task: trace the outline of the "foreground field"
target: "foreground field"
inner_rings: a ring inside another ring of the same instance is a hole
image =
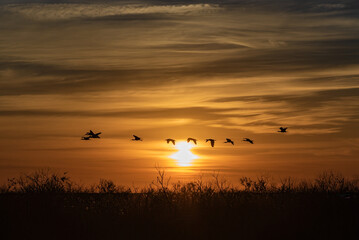
[[[262,178],[255,179],[241,178],[242,189],[230,187],[216,178],[212,183],[203,183],[200,179],[190,183],[169,185],[163,172],[159,171],[159,178],[148,188],[137,190],[117,186],[111,181],[103,180],[96,186],[86,188],[77,186],[64,175],[40,171],[11,180],[3,187],[0,196],[0,223],[3,239],[74,239],[273,239],[343,239],[359,235],[359,188],[357,180],[349,180],[332,173],[324,173],[312,182],[300,182],[294,185],[289,178],[277,186],[271,185]]]

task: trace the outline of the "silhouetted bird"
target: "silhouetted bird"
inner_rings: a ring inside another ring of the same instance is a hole
[[[214,147],[214,144],[216,140],[212,139],[206,139],[206,142],[210,141],[211,142],[211,146]]]
[[[98,136],[102,133],[100,132],[95,134],[94,131],[93,133],[91,129],[90,131],[85,134],[86,135],[87,135],[91,138],[101,138]]]
[[[193,138],[188,138],[187,141],[189,143],[191,141],[195,142],[193,143],[197,145],[197,140]]]
[[[231,139],[227,138],[226,137],[226,142],[223,143],[232,143],[230,144],[234,145],[234,143]]]
[[[287,131],[287,129],[288,127],[283,128],[283,127],[278,128],[281,130],[277,132],[286,133]]]
[[[248,138],[244,138],[243,141],[246,141],[252,144],[254,143],[253,140],[252,140]]]
[[[175,140],[173,139],[166,139],[167,143],[167,144],[171,142],[172,142],[174,146],[175,144]]]
[[[141,141],[143,140],[139,137],[135,135],[132,136],[135,138],[130,140],[135,141]]]
[[[86,137],[88,136],[84,136],[80,139],[83,140],[90,140],[91,137],[90,136]]]

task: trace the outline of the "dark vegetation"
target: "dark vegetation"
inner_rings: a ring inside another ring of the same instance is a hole
[[[97,186],[82,187],[69,180],[66,173],[60,174],[45,170],[41,170],[11,179],[0,188],[0,222],[2,239],[347,239],[356,239],[359,235],[359,179],[348,179],[337,173],[327,172],[321,174],[313,181],[295,181],[290,178],[284,179],[278,184],[272,184],[265,176],[252,179],[246,177],[240,178],[241,188],[231,187],[215,173],[212,182],[204,182],[200,177],[193,182],[171,184],[164,171],[158,168],[158,178],[146,188],[136,189],[116,185],[113,181],[101,179]]]

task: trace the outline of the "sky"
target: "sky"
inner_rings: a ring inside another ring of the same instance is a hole
[[[49,168],[59,171],[68,171],[72,179],[85,184],[96,182],[101,178],[111,179],[125,185],[139,185],[150,183],[156,176],[155,166],[163,167],[174,181],[189,181],[201,175],[210,175],[215,171],[236,184],[241,176],[258,176],[264,174],[280,178],[286,176],[309,178],[327,170],[335,170],[347,176],[359,175],[359,3],[355,0],[300,0],[145,1],[49,1],[0,0],[0,182],[19,174],[41,168]],[[190,151],[198,157],[185,166],[169,156],[177,152],[175,146],[165,143],[167,137],[182,141],[189,137],[197,138],[199,142]],[[101,134],[101,138],[81,142],[81,137],[90,129]],[[217,140],[214,148],[204,141],[207,137]],[[143,141],[135,142],[131,140],[133,134],[143,137]],[[277,133],[279,126],[288,127],[288,133]],[[224,144],[225,138],[231,138],[236,145]],[[241,140],[245,137],[255,140],[253,145]]]

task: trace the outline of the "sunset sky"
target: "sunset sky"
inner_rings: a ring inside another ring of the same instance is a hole
[[[335,170],[349,176],[359,175],[359,2],[355,0],[272,0],[174,1],[50,1],[0,0],[0,182],[20,173],[46,167],[67,172],[74,179],[83,183],[95,183],[101,178],[112,179],[119,183],[139,185],[149,183],[154,179],[156,165],[166,168],[174,180],[190,180],[202,174],[211,174],[215,170],[236,184],[240,176],[256,176],[264,173],[274,176],[312,177],[325,170]],[[190,150],[199,157],[186,166],[180,166],[179,162],[168,157],[178,151],[175,147],[165,142],[166,137],[184,141],[189,137],[197,138],[199,143]],[[101,133],[101,139],[80,140],[89,129]],[[214,149],[204,141],[208,138],[217,139]],[[288,126],[288,133],[277,133],[279,126]],[[132,133],[142,137],[142,142],[131,141]],[[244,137],[254,139],[254,145],[241,141]],[[229,137],[235,142],[234,146],[223,143]]]

